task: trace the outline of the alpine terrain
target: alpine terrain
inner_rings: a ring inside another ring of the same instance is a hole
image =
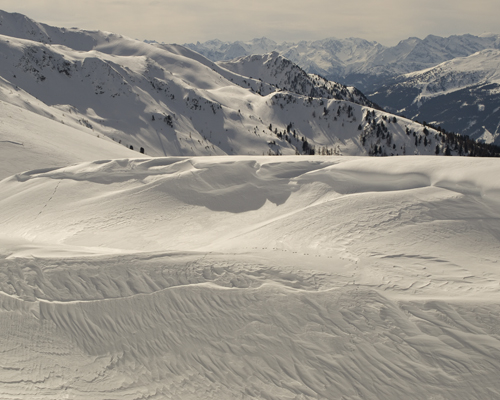
[[[111,33],[50,27],[18,14],[1,13],[0,21],[0,398],[38,400],[241,399],[460,400],[500,398],[500,245],[500,159],[457,156],[494,155],[496,148],[385,112],[354,88],[311,74],[276,52],[217,64],[182,46],[145,43]]]
[[[4,57],[0,70],[0,86],[1,100],[94,136],[152,156],[215,155],[292,155],[299,154],[378,155],[431,154],[491,154],[492,150],[475,148],[476,144],[462,137],[448,136],[431,128],[382,111],[355,88],[333,83],[315,75],[309,75],[290,61],[274,53],[257,60],[242,59],[238,65],[219,66],[192,51],[177,45],[153,45],[113,34],[51,27],[33,21],[19,14],[1,13],[0,50]]]
[[[330,80],[349,85],[353,85],[364,92],[369,93],[383,84],[389,79],[404,74],[429,68],[458,57],[465,57],[486,49],[500,49],[500,34],[486,34],[478,36],[468,34],[451,36],[446,38],[430,35],[423,39],[412,37],[401,41],[395,46],[388,47],[379,43],[358,38],[348,38],[344,39],[330,38],[314,41],[309,41],[277,43],[267,38],[261,38],[246,42],[223,42],[219,40],[213,40],[202,43],[189,43],[184,45],[213,61],[225,61],[252,55],[271,53],[275,51],[303,68],[310,73],[320,74]]]

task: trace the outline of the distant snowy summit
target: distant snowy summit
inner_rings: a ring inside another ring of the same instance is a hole
[[[222,61],[255,54],[263,54],[275,51],[302,67],[308,72],[322,75],[327,79],[355,86],[364,92],[369,92],[379,86],[384,79],[434,66],[457,57],[464,57],[485,49],[500,49],[500,34],[488,34],[477,36],[467,34],[451,36],[446,38],[430,35],[423,39],[413,37],[400,41],[396,46],[388,47],[376,42],[358,38],[348,38],[344,39],[330,38],[321,40],[277,43],[265,37],[248,41],[225,42],[218,40],[212,40],[202,43],[188,43],[183,45],[214,61]]]

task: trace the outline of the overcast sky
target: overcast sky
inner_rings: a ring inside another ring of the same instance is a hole
[[[236,0],[90,0],[71,2],[67,0],[0,0],[0,9],[24,14],[37,21],[61,27],[74,27],[105,30],[143,40],[147,39],[170,43],[201,42],[216,38],[229,41],[244,40],[265,36],[278,42],[321,39],[329,37],[343,38],[358,37],[380,42],[385,45],[392,45],[411,36],[423,38],[429,34],[444,36],[467,33],[478,34],[488,32],[499,33],[499,22],[500,0],[342,0],[256,0],[252,1]]]

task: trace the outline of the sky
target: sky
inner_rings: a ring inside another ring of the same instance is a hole
[[[76,27],[84,29],[96,29],[113,32],[138,39],[180,44],[217,39],[231,41],[267,37],[278,42],[322,39],[330,37],[342,38],[358,37],[391,46],[411,36],[422,38],[430,34],[445,36],[468,33],[476,35],[489,32],[500,33],[498,22],[499,0],[493,0],[391,0],[307,0],[255,0],[251,2],[240,0],[89,0],[74,2],[63,0],[0,0],[0,9],[10,12],[19,12],[37,21],[60,27]]]

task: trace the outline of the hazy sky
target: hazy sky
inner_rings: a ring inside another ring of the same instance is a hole
[[[499,23],[500,1],[496,0],[376,0],[256,0],[252,1],[234,0],[88,0],[75,2],[64,0],[0,0],[0,9],[25,14],[37,21],[57,26],[105,30],[143,40],[148,39],[171,43],[201,42],[217,38],[223,40],[246,40],[264,36],[279,42],[318,39],[333,37],[339,38],[358,37],[376,41],[386,45],[392,45],[411,36],[423,38],[429,34],[444,36],[467,33],[478,34],[489,32],[499,33]]]

